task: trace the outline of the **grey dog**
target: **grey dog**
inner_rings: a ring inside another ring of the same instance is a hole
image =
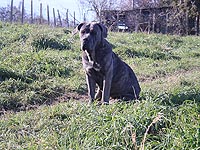
[[[77,26],[75,31],[79,33],[81,43],[82,57],[83,68],[85,69],[86,75],[86,80],[88,87],[88,95],[90,99],[90,104],[96,99],[100,99],[103,103],[108,104],[110,97],[115,98],[119,98],[127,100],[135,99],[139,99],[139,94],[141,90],[137,79],[132,69],[115,54],[112,50],[112,48],[108,41],[105,39],[107,36],[107,28],[103,24],[95,22],[89,23],[82,23]],[[95,94],[96,83],[98,87],[96,95]]]

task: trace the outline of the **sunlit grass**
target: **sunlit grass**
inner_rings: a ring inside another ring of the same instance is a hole
[[[0,149],[83,149],[117,149],[143,149],[164,149],[199,149],[200,99],[200,50],[199,37],[192,36],[184,37],[165,35],[138,33],[109,33],[108,41],[112,44],[114,52],[132,67],[138,78],[142,89],[140,100],[127,103],[123,102],[102,106],[95,104],[88,106],[85,100],[87,89],[84,72],[82,68],[80,45],[77,34],[74,38],[73,43],[70,43],[71,35],[65,33],[66,29],[58,28],[50,28],[45,26],[25,25],[12,25],[5,23],[0,23],[0,114]]]

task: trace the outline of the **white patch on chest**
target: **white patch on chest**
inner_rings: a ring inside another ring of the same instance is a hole
[[[89,69],[93,69],[92,68],[97,71],[100,71],[101,68],[99,64],[93,61],[93,60],[87,51],[85,49],[85,52],[87,56],[89,61],[84,65],[84,69],[85,67],[86,71],[89,71]]]

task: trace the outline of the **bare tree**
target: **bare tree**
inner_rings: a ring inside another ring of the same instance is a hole
[[[200,8],[200,4],[199,0],[171,0],[170,6],[174,7],[170,13],[169,23],[171,27],[172,26],[176,29],[176,33],[183,35],[188,34],[198,34],[199,32],[199,18]]]
[[[166,0],[120,0],[119,5],[119,9],[122,10],[131,10],[137,8],[143,8],[156,7],[160,6],[160,5],[164,3],[162,2]]]
[[[135,7],[133,6],[134,4],[134,0],[120,0],[119,9],[122,10],[131,10]]]
[[[80,0],[81,7],[87,12],[87,11],[91,11],[95,12],[96,18],[99,21],[101,21],[101,11],[104,10],[110,10],[117,9],[118,3],[116,0]]]
[[[1,7],[0,10],[0,20],[3,21],[9,21],[9,17],[10,13],[9,9],[6,7]]]
[[[95,12],[96,19],[100,21],[101,21],[101,11],[104,10],[131,10],[135,8],[142,8],[155,7],[159,5],[164,2],[161,1],[167,1],[165,0],[79,0],[80,4],[81,8],[82,6],[82,11],[84,8],[85,12],[91,11]]]
[[[3,21],[9,21],[10,19],[10,6],[9,5],[6,7],[1,7],[0,10],[0,20]],[[13,12],[12,16],[13,14],[12,19],[14,22],[18,22],[17,21],[19,22],[21,18],[22,13],[21,12],[18,8],[14,6],[13,8]]]

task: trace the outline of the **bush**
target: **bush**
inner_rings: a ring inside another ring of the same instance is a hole
[[[51,49],[64,50],[69,50],[71,48],[70,44],[67,40],[67,38],[65,39],[62,38],[64,37],[57,37],[51,36],[44,34],[38,34],[33,37],[32,45],[35,49],[36,47],[36,50],[45,49],[45,50],[49,48]]]

